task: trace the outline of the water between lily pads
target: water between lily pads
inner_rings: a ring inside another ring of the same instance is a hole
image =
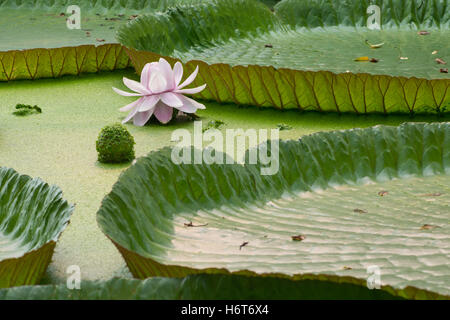
[[[114,276],[130,276],[124,261],[116,249],[97,227],[96,213],[104,196],[109,192],[119,176],[129,165],[101,165],[97,163],[95,141],[102,126],[123,120],[124,114],[117,109],[131,102],[132,98],[118,96],[111,90],[112,86],[125,89],[121,81],[123,76],[138,79],[132,69],[108,73],[32,81],[18,81],[0,84],[0,165],[15,168],[18,172],[43,179],[62,188],[65,198],[76,205],[70,224],[60,238],[44,282],[65,282],[67,266],[80,265],[82,279],[108,279]],[[259,110],[253,107],[240,108],[234,105],[221,105],[214,103],[206,103],[207,109],[198,113],[205,124],[212,120],[221,120],[225,123],[220,130],[232,128],[276,128],[278,124],[286,124],[293,129],[280,131],[280,139],[295,139],[314,132],[373,126],[379,124],[397,125],[411,119],[406,116],[364,116],[308,113],[304,114],[295,111]],[[150,125],[140,128],[126,125],[136,140],[136,156],[142,156],[153,150],[172,145],[171,134],[177,128],[193,129],[192,122],[177,122],[167,125]],[[43,113],[26,117],[17,117],[12,114],[17,103],[36,105],[42,108]],[[449,121],[433,117],[416,117],[413,121]]]

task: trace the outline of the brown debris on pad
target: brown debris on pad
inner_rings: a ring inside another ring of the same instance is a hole
[[[241,249],[249,244],[249,242],[244,242],[239,246],[239,250],[241,250]]]
[[[306,236],[302,235],[295,235],[290,237],[293,239],[291,240],[296,241],[302,241],[306,239]]]
[[[184,223],[184,226],[189,227],[201,227],[209,225],[207,224],[209,223],[198,225],[194,225],[191,220],[189,223]]]
[[[427,224],[425,224],[419,229],[424,230],[431,230],[436,228],[440,228],[439,226]]]

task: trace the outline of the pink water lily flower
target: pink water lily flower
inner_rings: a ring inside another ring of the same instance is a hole
[[[194,94],[202,91],[207,86],[205,84],[199,87],[188,89],[182,89],[194,81],[198,73],[198,65],[195,70],[184,82],[180,84],[183,74],[183,65],[179,62],[175,63],[173,70],[168,62],[164,59],[160,58],[159,62],[147,63],[142,70],[140,82],[131,80],[124,77],[122,82],[135,93],[129,93],[113,87],[114,91],[123,96],[134,96],[141,97],[137,100],[119,110],[124,112],[129,111],[128,116],[124,119],[122,123],[126,123],[133,118],[133,123],[138,126],[144,126],[153,114],[162,123],[166,123],[171,120],[174,108],[185,113],[195,113],[197,109],[205,109],[204,105],[199,103],[194,100],[183,95],[184,94]]]

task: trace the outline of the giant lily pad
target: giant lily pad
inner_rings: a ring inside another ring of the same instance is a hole
[[[399,298],[383,291],[373,290],[352,284],[344,285],[338,285],[334,282],[313,280],[292,280],[273,277],[259,278],[235,275],[231,276],[221,275],[193,275],[182,279],[172,278],[152,278],[144,280],[114,278],[108,281],[90,281],[82,282],[79,290],[71,290],[65,285],[26,286],[0,290],[0,300],[96,300],[123,300],[127,299],[140,300],[156,299],[160,300],[189,299],[218,299],[222,300],[229,299],[286,299],[290,300],[299,299],[391,299]]]
[[[262,164],[250,165],[175,165],[171,159],[171,149],[166,148],[142,158],[122,175],[102,204],[97,216],[100,227],[119,249],[135,277],[165,276],[180,277],[197,273],[233,273],[296,279],[322,280],[366,286],[367,268],[374,266],[381,270],[381,288],[391,294],[409,298],[424,298],[448,297],[450,292],[449,269],[450,234],[448,229],[450,182],[450,124],[417,124],[395,127],[379,126],[371,128],[312,134],[297,141],[285,141],[280,144],[280,171],[273,176],[261,176]]]
[[[144,12],[150,13],[164,10],[175,4],[189,4],[202,2],[206,0],[160,0],[120,1],[116,0],[100,1],[43,0],[33,1],[28,0],[20,1],[0,0],[0,29],[2,33],[0,44],[0,81],[57,77],[64,75],[78,75],[85,72],[107,71],[126,68],[129,64],[129,59],[115,38],[116,31],[123,24]],[[80,29],[68,29],[66,19],[73,19],[72,14],[68,8],[74,5],[80,6]],[[16,24],[20,20],[20,29]]]
[[[111,88],[121,86],[123,77],[137,79],[133,69],[96,74],[85,74],[54,79],[14,81],[0,83],[2,102],[0,106],[0,163],[5,166],[12,167],[56,184],[63,189],[66,199],[77,203],[76,213],[71,220],[71,226],[61,236],[47,274],[51,282],[65,282],[67,263],[79,265],[84,280],[106,279],[128,273],[125,263],[117,250],[96,225],[95,216],[101,201],[117,180],[121,172],[129,166],[104,166],[96,163],[98,154],[95,149],[95,139],[103,126],[122,120],[124,116],[118,109],[127,104],[130,98],[118,96]],[[219,130],[233,129],[276,128],[278,124],[286,124],[293,129],[280,131],[280,139],[295,139],[313,132],[348,129],[355,127],[365,128],[380,124],[389,125],[398,125],[411,119],[404,115],[391,115],[387,117],[376,115],[367,116],[308,113],[303,114],[292,111],[283,112],[267,109],[257,110],[230,105],[206,102],[206,109],[199,112],[204,129],[209,122],[219,119],[225,123]],[[150,124],[144,127],[126,126],[136,140],[136,155],[140,157],[166,146],[172,146],[176,144],[171,138],[173,130],[183,128],[193,132],[193,124],[181,120],[167,125]],[[38,106],[43,109],[43,114],[24,118],[13,115],[14,107],[18,102]],[[414,120],[429,122],[450,120],[450,115],[439,118],[421,115]]]
[[[204,2],[206,0],[152,0],[122,1],[116,0],[98,1],[80,0],[76,1],[68,0],[24,0],[20,1],[12,0],[0,0],[0,28],[2,32],[2,40],[0,44],[0,51],[42,48],[55,48],[68,46],[91,45],[106,43],[117,43],[115,36],[116,30],[123,24],[141,14],[162,11],[176,4],[192,4]],[[66,20],[74,14],[68,8],[75,5],[80,8],[80,29],[68,29]],[[20,28],[17,27],[17,21],[20,21]]]
[[[450,81],[448,74],[439,72],[442,67],[434,60],[439,57],[450,61],[449,28],[448,0],[376,1],[381,10],[381,30],[370,30],[366,28],[368,1],[350,0],[337,2],[318,0],[285,0],[275,5],[275,14],[259,2],[247,0],[225,0],[172,8],[161,14],[144,15],[122,27],[118,33],[118,39],[126,47],[137,71],[141,71],[145,63],[157,60],[161,56],[184,62],[189,73],[199,64],[200,72],[195,84],[207,83],[207,88],[196,97],[248,105],[277,107],[283,109],[296,108],[303,110],[366,113],[370,112],[389,113],[399,112],[408,113],[448,112],[450,108]],[[364,57],[375,58],[374,62],[356,62],[355,58]],[[385,43],[379,49],[371,49],[370,44]],[[418,35],[420,28],[426,28],[430,34]]]
[[[55,186],[50,186],[39,179],[33,179],[28,176],[19,174],[12,169],[0,167],[0,288],[15,286],[36,284],[42,277],[51,259],[56,242],[68,223],[73,207],[63,200],[61,190]]]

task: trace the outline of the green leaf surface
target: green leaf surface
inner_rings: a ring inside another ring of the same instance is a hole
[[[0,8],[4,7],[9,8],[45,9],[49,11],[58,12],[63,8],[65,8],[71,5],[77,5],[83,9],[93,11],[96,13],[124,12],[140,10],[164,10],[176,4],[193,4],[206,1],[204,0],[133,0],[129,1],[113,0],[0,0]]]
[[[65,75],[77,75],[88,72],[111,71],[117,69],[122,69],[129,66],[130,61],[122,46],[118,44],[107,44],[99,46],[86,45],[75,47],[68,47],[49,49],[14,50],[12,51],[0,52],[0,81],[7,81],[23,79],[53,78]]]
[[[207,88],[195,97],[239,104],[276,107],[282,109],[297,108],[301,110],[365,113],[441,113],[450,111],[450,80],[448,74],[439,72],[442,67],[434,59],[450,60],[450,31],[448,25],[447,0],[437,1],[432,0],[424,1],[422,6],[427,13],[419,17],[407,15],[413,8],[402,0],[380,1],[385,21],[383,30],[371,30],[359,26],[359,21],[367,18],[359,12],[367,2],[348,0],[343,5],[327,1],[282,1],[277,5],[275,14],[259,3],[247,0],[224,0],[190,6],[181,6],[170,9],[163,14],[144,15],[122,27],[118,33],[118,39],[126,48],[138,73],[146,63],[157,60],[160,56],[169,57],[171,61],[182,60],[190,73],[198,64],[201,71],[194,84],[207,84]],[[417,25],[409,23],[409,19],[416,20],[429,28],[431,35],[423,36],[417,34]],[[353,61],[362,56],[379,59],[377,63]],[[380,49],[371,49],[366,43],[366,39],[371,43],[385,43]],[[349,17],[348,12],[353,12],[360,20],[338,18]],[[394,12],[401,9],[402,15]],[[246,18],[251,11],[251,19]],[[335,22],[327,16],[335,17]]]
[[[273,277],[262,278],[234,275],[230,276],[220,275],[193,275],[182,279],[172,278],[152,278],[143,280],[115,278],[105,282],[95,281],[81,282],[81,290],[69,290],[66,285],[28,286],[0,290],[0,300],[129,300],[173,300],[177,299],[196,300],[229,300],[284,299],[288,300],[301,299],[397,299],[399,298],[380,290],[370,290],[362,286],[351,284],[339,284],[329,281],[280,279]]]
[[[104,196],[109,192],[121,173],[131,165],[102,165],[97,162],[98,156],[95,146],[95,141],[101,129],[106,125],[122,121],[126,115],[118,109],[130,103],[133,98],[118,96],[110,87],[127,90],[122,81],[123,76],[138,81],[138,76],[130,69],[49,79],[14,81],[0,83],[1,100],[0,109],[0,164],[56,184],[62,188],[66,199],[77,206],[69,227],[62,235],[47,273],[48,281],[55,283],[65,283],[67,278],[67,262],[81,267],[83,280],[106,280],[114,276],[128,275],[129,271],[119,252],[97,226],[95,214]],[[301,113],[294,110],[283,112],[268,108],[241,107],[231,104],[226,105],[205,101],[206,109],[199,110],[198,114],[203,122],[203,128],[207,128],[209,122],[219,120],[226,123],[219,128],[225,135],[225,129],[276,129],[279,123],[291,126],[292,130],[280,131],[280,139],[295,139],[319,131],[342,130],[356,127],[365,128],[380,124],[396,126],[413,119],[404,115],[391,115],[387,117],[380,115],[359,116],[354,114],[321,114],[313,112]],[[150,151],[177,144],[170,138],[175,129],[186,129],[193,133],[194,127],[192,122],[179,119],[167,125],[151,124],[139,128],[131,124],[125,124],[136,141],[135,149],[137,157],[146,156]],[[17,117],[12,114],[17,103],[37,105],[43,109],[43,114],[27,117]],[[450,114],[442,117],[419,115],[414,117],[413,121],[437,122],[450,121]]]
[[[155,12],[164,10],[175,4],[189,4],[202,2],[206,0],[167,0],[123,1],[115,0],[101,1],[37,0],[0,0],[0,81],[54,77],[70,74],[77,75],[81,72],[89,72],[108,71],[114,69],[121,69],[128,66],[128,58],[115,38],[116,30],[123,24],[144,12]],[[66,20],[73,14],[66,10],[71,5],[78,5],[81,10],[80,14],[81,22],[80,29],[68,29]]]
[[[178,277],[198,273],[234,273],[264,276],[276,274],[286,277],[308,277],[312,275],[310,279],[340,279],[349,275],[361,286],[367,277],[367,266],[376,265],[381,269],[383,289],[393,294],[408,298],[419,298],[428,290],[440,296],[448,296],[450,291],[447,250],[449,246],[448,213],[450,188],[448,176],[450,172],[450,124],[417,124],[394,127],[377,126],[372,128],[313,134],[296,141],[280,142],[280,171],[272,176],[262,176],[260,170],[264,165],[174,164],[171,159],[171,149],[166,148],[142,158],[121,176],[111,192],[103,201],[97,217],[100,228],[113,242],[122,254],[135,277],[164,276]],[[307,236],[302,242],[292,241],[291,237],[299,234]],[[391,191],[389,196],[381,197],[377,193],[383,189]],[[438,226],[430,232],[421,228],[426,224]]]
[[[0,50],[32,49],[39,48],[56,48],[60,47],[93,44],[101,44],[97,39],[105,43],[116,43],[115,36],[116,30],[123,24],[141,14],[162,11],[174,5],[187,4],[197,4],[209,0],[142,0],[128,1],[112,0],[100,1],[80,0],[76,1],[66,0],[0,0]],[[68,29],[66,20],[73,15],[68,9],[72,5],[80,6],[80,29]]]
[[[262,107],[275,107],[279,109],[297,109],[301,111],[311,111],[364,114],[371,113],[392,114],[396,113],[411,114],[441,114],[450,112],[450,79],[432,80],[381,75],[372,75],[364,73],[343,73],[337,74],[327,71],[305,71],[254,65],[244,66],[232,66],[222,63],[210,65],[202,61],[196,60],[190,60],[184,66],[186,74],[190,74],[199,65],[199,73],[192,85],[197,86],[207,84],[206,89],[195,95],[195,98]],[[140,73],[145,64],[151,61],[156,61],[162,56],[146,51],[139,51],[132,49],[126,49],[136,70]],[[171,64],[175,63],[175,59],[165,57]]]
[[[283,0],[275,6],[276,13],[285,22],[292,26],[300,26],[310,28],[343,25],[359,27],[366,27],[368,18],[373,14],[367,12],[367,8],[372,5],[376,5],[380,8],[381,28],[401,27],[402,28],[431,28],[433,27],[450,28],[450,13],[448,0],[346,0],[342,1],[322,0]]]
[[[41,278],[50,262],[54,247],[61,233],[69,222],[69,219],[73,209],[62,197],[62,192],[58,187],[49,185],[39,179],[33,179],[28,176],[19,174],[12,169],[0,167],[0,288],[15,286],[36,284]]]

